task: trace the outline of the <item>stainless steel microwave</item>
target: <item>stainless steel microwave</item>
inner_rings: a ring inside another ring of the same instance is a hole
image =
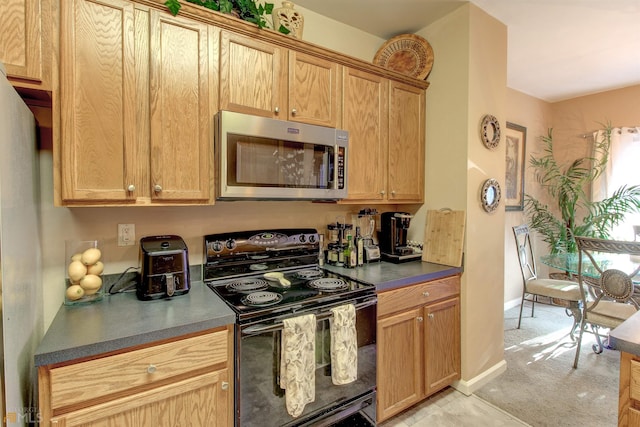
[[[215,115],[215,150],[217,161],[217,198],[222,200],[255,199],[282,200],[286,199],[307,200],[337,200],[347,197],[347,172],[348,132],[332,128],[274,119],[226,111],[221,111]]]

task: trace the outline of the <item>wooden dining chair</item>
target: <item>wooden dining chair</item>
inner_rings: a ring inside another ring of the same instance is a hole
[[[574,339],[574,332],[580,323],[582,310],[580,306],[581,302],[581,294],[579,289],[579,285],[575,282],[567,280],[544,278],[539,278],[536,266],[536,258],[533,249],[528,225],[525,224],[512,227],[514,234],[523,283],[523,289],[518,324],[517,328],[519,329],[521,325],[522,314],[525,301],[531,301],[531,317],[534,317],[534,311],[535,303],[542,302],[538,297],[546,297],[551,304],[555,299],[561,301],[566,307],[566,312],[568,316],[573,317],[573,325],[570,332],[571,339]]]
[[[640,307],[634,296],[634,288],[633,279],[640,271],[640,264],[631,261],[631,256],[640,256],[640,242],[618,241],[575,236],[578,249],[578,282],[584,286],[580,287],[583,310],[573,368],[577,368],[580,354],[581,341],[584,333],[589,325],[597,343],[592,346],[594,353],[601,354],[604,348],[602,338],[608,339],[608,333],[604,335],[601,328],[610,330],[618,326],[634,314]]]

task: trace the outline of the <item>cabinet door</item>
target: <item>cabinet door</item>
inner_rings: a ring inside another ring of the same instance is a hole
[[[289,51],[289,60],[288,115],[290,120],[331,127],[337,127],[339,102],[338,96],[339,82],[339,67],[336,63],[293,51]]]
[[[134,155],[136,103],[134,49],[134,8],[132,3],[124,0],[68,0],[61,3],[60,59],[61,145],[62,190],[61,194],[62,200],[94,201],[98,200],[115,201],[134,201],[134,193],[126,189],[135,182],[132,173],[136,166]]]
[[[0,61],[4,64],[9,78],[19,78],[17,86],[23,86],[21,80],[26,81],[27,85],[35,83],[46,83],[47,87],[42,88],[49,90],[49,77],[50,65],[44,58],[50,58],[48,54],[52,48],[51,46],[42,47],[45,42],[50,43],[51,0],[3,0],[2,5],[2,13],[0,13]]]
[[[151,427],[174,426],[198,426],[225,427],[230,426],[228,416],[232,393],[228,383],[228,371],[225,369],[165,385],[136,394],[75,411],[51,419],[50,425],[63,426],[128,426]]]
[[[460,379],[460,302],[458,297],[425,307],[425,329],[425,394],[429,395],[449,385],[455,380]]]
[[[287,110],[285,89],[286,81],[286,50],[271,44],[254,40],[250,38],[223,31],[221,35],[220,62],[220,109],[268,117],[274,117],[287,118]]]
[[[349,131],[348,172],[348,201],[380,201],[385,200],[388,130],[388,106],[386,101],[388,97],[388,79],[353,69],[345,68],[343,80],[344,84],[343,99],[343,127]]]
[[[377,371],[377,417],[379,422],[388,418],[400,412],[418,401],[422,398],[423,371],[422,366],[422,339],[423,329],[422,308],[407,311],[378,320],[377,327],[377,344],[378,348]]]
[[[211,198],[210,181],[212,174],[211,148],[212,142],[211,127],[212,119],[209,108],[209,76],[208,29],[207,25],[152,10],[150,18],[150,96],[150,116],[151,192],[152,200],[165,201],[181,200],[190,201],[207,200]]]
[[[389,168],[388,199],[393,202],[422,202],[424,191],[424,178],[425,104],[424,90],[396,82],[390,82],[389,125]]]

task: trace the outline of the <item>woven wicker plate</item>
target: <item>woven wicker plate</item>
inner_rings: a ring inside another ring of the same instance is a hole
[[[433,50],[430,44],[423,38],[414,34],[401,34],[390,39],[384,43],[374,56],[373,63],[394,71],[422,80],[426,79],[432,69],[434,57]]]

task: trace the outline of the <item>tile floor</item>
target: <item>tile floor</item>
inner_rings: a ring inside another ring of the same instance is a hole
[[[474,395],[467,396],[453,388],[449,387],[410,409],[380,424],[379,427],[500,427],[521,427],[529,425],[478,397]]]

